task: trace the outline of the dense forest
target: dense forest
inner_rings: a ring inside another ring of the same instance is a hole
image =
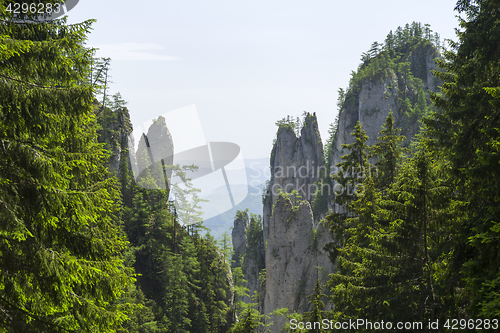
[[[249,294],[245,277],[252,273],[261,284],[265,284],[265,265],[257,250],[267,246],[262,237],[262,218],[241,210],[235,218],[248,223],[246,252],[234,254],[227,233],[217,242],[199,221],[188,227],[179,223],[179,214],[166,191],[146,171],[137,182],[130,167],[128,136],[132,130],[126,103],[119,94],[108,96],[110,59],[96,59],[94,51],[85,46],[93,21],[69,25],[64,18],[43,22],[28,13],[14,16],[6,7],[15,1],[1,1],[0,73],[0,332],[242,332],[265,332],[271,327],[270,313],[262,313],[260,293]],[[337,329],[333,324],[367,319],[372,322],[421,322],[425,325],[412,331],[498,331],[500,323],[500,56],[500,3],[490,0],[458,0],[455,9],[462,16],[456,42],[450,41],[448,50],[428,25],[413,23],[389,33],[383,43],[375,42],[363,57],[346,90],[339,90],[339,110],[351,107],[364,80],[404,73],[398,80],[398,110],[405,120],[398,124],[390,111],[374,145],[367,145],[368,138],[360,121],[352,130],[353,143],[343,145],[348,153],[337,166],[331,165],[331,154],[339,129],[338,119],[333,125],[325,149],[325,164],[336,173],[322,175],[321,186],[332,185],[339,190],[333,195],[317,195],[313,203],[314,212],[325,216],[323,222],[334,240],[326,247],[336,270],[329,273],[326,284],[316,283],[313,294],[307,296],[311,311],[290,313],[284,307],[271,314],[288,319],[283,331],[320,332]],[[423,47],[436,48],[441,54],[434,80],[442,86],[438,92],[424,92],[418,69],[410,66],[409,57]],[[380,326],[340,327],[345,331],[395,331],[399,329]],[[297,131],[301,122],[290,118],[277,122],[278,128],[289,127]],[[420,129],[411,141],[407,137],[414,126]],[[438,321],[439,328],[427,324]]]
[[[69,26],[63,19],[41,23],[29,15],[12,20],[5,8],[8,2],[2,1],[1,48],[1,80],[0,138],[1,142],[0,193],[0,332],[226,332],[234,322],[233,291],[229,262],[229,244],[219,246],[211,236],[200,237],[200,224],[189,229],[179,224],[175,208],[168,200],[170,194],[166,190],[145,189],[135,182],[128,162],[126,136],[132,130],[127,109],[120,95],[107,96],[109,59],[95,59],[92,51],[84,46],[93,21]],[[144,174],[140,182],[155,182]]]
[[[332,293],[330,301],[335,304],[335,310],[328,315],[336,321],[363,318],[375,321],[439,321],[441,331],[455,327],[465,331],[475,331],[482,322],[482,329],[497,329],[499,312],[499,240],[498,236],[499,152],[499,69],[497,59],[500,51],[498,1],[458,1],[456,10],[468,18],[460,22],[459,41],[451,43],[451,50],[444,51],[444,59],[438,61],[441,69],[433,74],[443,81],[441,92],[430,94],[435,112],[425,113],[425,103],[418,97],[416,105],[407,108],[425,116],[420,134],[408,149],[402,147],[403,137],[390,114],[378,136],[378,142],[372,148],[366,145],[367,138],[359,122],[353,132],[356,141],[348,146],[350,153],[342,157],[341,170],[333,178],[346,189],[349,185],[358,189],[353,192],[345,191],[334,198],[346,211],[329,215],[327,219],[335,239],[331,251],[339,269],[331,275],[327,287]],[[357,173],[345,170],[369,170],[372,162],[377,172],[360,177]]]
[[[335,176],[341,184],[351,183],[360,185],[363,190],[351,196],[336,197],[347,209],[345,213],[328,218],[338,240],[336,251],[340,268],[332,277],[330,285],[335,291],[333,301],[337,307],[336,315],[343,317],[355,316],[373,318],[495,318],[499,315],[498,208],[499,179],[498,156],[499,125],[498,102],[499,70],[497,58],[500,45],[498,2],[482,1],[477,4],[460,0],[457,4],[457,11],[468,18],[460,23],[459,41],[451,44],[452,49],[444,52],[444,59],[438,62],[443,70],[433,73],[444,82],[440,94],[432,94],[431,98],[438,111],[423,119],[425,126],[409,153],[405,153],[399,144],[402,140],[390,116],[380,133],[379,142],[369,149],[364,143],[366,139],[360,124],[355,129],[356,142],[350,148],[351,153],[344,157],[343,165],[358,168],[370,163],[369,154],[375,157],[378,175],[370,175],[358,184],[356,178],[340,174]]]

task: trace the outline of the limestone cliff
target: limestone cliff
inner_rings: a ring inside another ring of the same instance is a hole
[[[264,312],[268,314],[277,309],[285,307],[292,311],[303,312],[310,310],[310,304],[307,296],[312,294],[315,282],[319,279],[324,283],[324,277],[319,276],[318,261],[324,254],[318,246],[318,235],[314,225],[314,220],[309,202],[305,200],[297,201],[293,196],[281,195],[276,198],[272,216],[269,222],[269,236],[267,240],[266,257],[266,270]],[[283,317],[272,316],[273,325],[271,329],[272,332],[280,332],[286,321]]]
[[[262,225],[260,217],[245,211],[239,211],[234,222],[234,226],[232,232],[232,240],[234,252],[233,257],[233,267],[241,267],[246,280],[245,287],[249,288],[248,296],[243,297],[242,301],[249,304],[255,293],[262,295],[264,292],[262,282],[259,276],[264,268],[264,245],[262,229]],[[259,303],[259,310],[263,310],[263,300],[261,296]]]
[[[371,146],[377,141],[377,135],[391,110],[393,113],[396,127],[402,128],[402,134],[407,137],[407,143],[418,133],[421,117],[432,108],[427,91],[437,92],[439,80],[432,75],[432,71],[438,69],[434,60],[439,57],[438,51],[434,45],[427,41],[423,41],[417,44],[409,46],[400,58],[395,61],[383,61],[382,54],[362,65],[358,72],[353,74],[350,85],[341,102],[336,131],[332,142],[329,165],[333,167],[341,161],[341,157],[346,154],[341,144],[353,143],[353,138],[351,134],[358,119],[369,138],[367,144]],[[376,61],[377,70],[370,70]]]
[[[355,141],[351,135],[358,120],[369,137],[367,144],[371,146],[377,142],[378,134],[388,115],[392,111],[396,127],[402,128],[406,146],[419,131],[421,118],[435,110],[429,99],[429,91],[436,92],[441,84],[431,73],[438,68],[434,60],[440,55],[433,43],[437,39],[431,36],[430,30],[423,35],[421,25],[414,23],[411,28],[399,29],[395,35],[389,34],[384,45],[375,43],[368,54],[363,55],[363,62],[353,74],[346,91],[340,90],[338,118],[325,148],[325,159],[315,114],[306,114],[298,137],[298,123],[289,118],[280,121],[275,143],[272,149],[270,161],[271,178],[264,193],[262,238],[264,242],[265,268],[261,270],[260,286],[253,286],[263,297],[262,312],[268,315],[277,309],[284,308],[302,313],[312,309],[307,297],[311,293],[318,278],[323,285],[335,268],[324,247],[332,242],[332,236],[320,220],[328,213],[343,209],[334,205],[333,180],[327,175],[336,171],[335,167],[347,152],[341,146]],[[248,240],[248,225],[236,219],[233,234],[233,244],[237,253],[250,250],[259,251],[260,247],[251,246]],[[281,332],[285,324],[285,318],[272,316],[271,332]],[[326,311],[334,306],[328,303]]]
[[[266,195],[264,201],[263,216],[264,238],[267,239],[268,235],[268,222],[270,219],[274,202],[276,197],[280,191],[290,193],[296,189],[301,198],[310,202],[313,200],[316,189],[315,183],[319,177],[319,172],[325,168],[324,164],[323,147],[318,128],[317,119],[315,114],[308,114],[305,118],[298,138],[291,124],[281,124],[278,130],[276,141],[273,146],[271,153],[270,164],[271,170],[271,179],[266,190]]]
[[[117,174],[119,173],[120,164],[124,155],[123,151],[129,147],[129,137],[132,131],[132,126],[128,109],[124,107],[113,110],[107,108],[101,109],[97,102],[95,105],[97,115],[101,126],[98,132],[98,141],[105,144],[106,149],[110,151],[111,155],[109,161],[109,169],[112,173]]]
[[[328,231],[314,219],[311,204],[317,187],[316,183],[319,178],[319,172],[325,168],[322,143],[315,114],[307,114],[304,119],[299,138],[295,133],[294,126],[286,123],[280,125],[271,155],[271,178],[264,198],[262,238],[264,246],[249,240],[248,224],[237,217],[233,230],[233,246],[236,253],[255,251],[264,256],[265,261],[260,273],[259,285],[255,285],[256,274],[255,270],[246,276],[252,293],[256,289],[260,294],[260,307],[262,312],[268,314],[279,308],[287,308],[291,311],[303,312],[311,309],[306,296],[312,293],[314,285],[319,278],[323,284],[326,280],[326,273],[334,270],[323,247],[332,240]],[[284,324],[283,317],[272,317],[274,324],[271,328],[271,332],[280,332]],[[252,268],[258,267],[248,260],[246,265],[253,265]]]
[[[165,182],[165,175],[170,183],[172,171],[164,167],[173,164],[174,148],[172,136],[166,124],[164,117],[159,116],[148,129],[148,133],[141,136],[138,145],[136,154],[137,164],[133,166],[136,176],[136,180],[141,187],[153,189],[157,188],[161,189],[165,189],[169,186]],[[150,182],[150,179],[141,182],[145,176],[153,179],[154,183]]]
[[[264,313],[268,314],[279,308],[287,308],[291,311],[304,312],[310,310],[311,306],[307,298],[313,291],[316,281],[326,282],[326,272],[333,272],[333,266],[323,248],[325,244],[331,242],[330,234],[313,215],[311,205],[318,187],[316,183],[325,169],[322,143],[315,114],[306,114],[299,138],[289,126],[280,126],[271,155],[271,180],[268,187],[263,208],[264,239],[266,243],[265,262],[266,273],[264,305]],[[274,317],[271,332],[280,332],[284,322],[283,317]]]

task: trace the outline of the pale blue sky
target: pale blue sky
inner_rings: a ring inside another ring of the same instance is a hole
[[[455,38],[454,28],[458,26],[453,9],[456,0],[437,0],[404,1],[400,0],[358,1],[319,0],[313,1],[178,1],[122,1],[82,0],[69,14],[70,24],[92,18],[97,19],[88,45],[102,48],[99,56],[111,57],[112,93],[119,91],[128,103],[132,121],[136,125],[175,109],[195,104],[202,124],[207,141],[229,141],[240,145],[244,158],[257,158],[269,156],[276,130],[275,122],[287,115],[299,116],[304,110],[317,113],[322,139],[326,141],[329,124],[334,121],[336,113],[337,89],[348,85],[351,71],[356,69],[360,61],[361,53],[368,50],[373,41],[383,42],[388,32],[413,21],[427,23],[444,38]]]

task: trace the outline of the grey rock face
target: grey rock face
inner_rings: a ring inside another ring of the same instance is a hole
[[[266,271],[264,313],[268,314],[279,308],[285,307],[292,311],[305,312],[309,307],[309,303],[306,297],[312,293],[317,277],[315,248],[313,248],[312,233],[314,223],[311,208],[307,201],[301,201],[294,209],[292,201],[285,196],[281,196],[276,199],[273,215],[269,222],[269,236],[267,240],[266,259]],[[286,318],[273,316],[271,319],[274,323],[271,328],[271,332],[281,332]]]
[[[306,117],[304,126],[301,130],[301,135],[297,138],[293,130],[289,127],[283,127],[279,129],[276,143],[273,148],[271,155],[271,171],[272,179],[270,189],[271,195],[275,196],[279,189],[288,193],[297,190],[303,199],[310,201],[314,198],[314,187],[312,186],[318,178],[318,171],[324,168],[323,153],[323,147],[317,124],[316,114]]]
[[[258,229],[251,230],[251,223],[258,222],[252,217],[251,221],[248,213],[245,211],[239,213],[235,219],[232,234],[232,242],[234,251],[233,260],[233,267],[241,267],[246,280],[245,287],[249,288],[248,295],[240,299],[246,303],[252,302],[252,296],[256,292],[262,295],[263,291],[259,279],[259,274],[264,267],[264,246],[262,233],[262,229]],[[259,310],[263,308],[263,299],[260,305]]]
[[[409,139],[414,137],[419,131],[419,122],[411,123],[400,111],[398,99],[398,95],[403,75],[388,69],[388,75],[382,81],[379,77],[364,81],[359,92],[355,97],[354,105],[347,106],[340,111],[338,128],[335,137],[333,149],[331,153],[331,164],[332,168],[341,161],[341,157],[348,153],[342,148],[342,144],[349,144],[355,141],[351,135],[358,119],[369,138],[366,144],[373,145],[377,140],[378,134],[390,111],[392,111],[396,127],[403,128],[403,134]],[[436,49],[431,44],[414,50],[416,53],[409,55],[410,68],[414,76],[422,80],[423,90],[438,91],[439,80],[433,76],[431,71],[436,70],[437,66],[434,60],[439,56]],[[415,98],[416,93],[411,86],[404,87],[407,96]]]
[[[137,151],[135,157],[137,165],[134,168],[136,180],[141,187],[153,189],[166,189],[168,185],[165,182],[165,174],[170,184],[172,171],[167,168],[164,174],[164,166],[173,165],[174,147],[172,137],[165,122],[165,118],[161,116],[149,127],[147,135],[142,135],[139,141]],[[152,177],[154,182],[149,182],[145,181],[146,175]]]
[[[279,191],[290,193],[296,190],[303,199],[312,202],[317,187],[315,183],[318,179],[319,173],[325,169],[323,157],[323,146],[319,132],[317,122],[316,114],[309,114],[305,119],[305,123],[301,130],[301,134],[298,138],[290,127],[282,127],[278,130],[277,139],[271,153],[271,178],[264,203],[263,214],[264,238],[266,239],[268,235],[268,222],[270,218],[272,205]]]
[[[129,144],[129,136],[132,131],[132,126],[130,120],[128,109],[124,108],[113,112],[107,109],[101,112],[100,117],[102,117],[100,120],[103,128],[98,132],[98,141],[102,143],[104,142],[108,144],[111,154],[108,167],[112,174],[118,174],[122,157],[123,157],[122,151],[127,148]]]
[[[232,242],[234,253],[233,258],[236,262],[238,266],[239,263],[239,259],[241,255],[245,252],[247,245],[247,239],[246,234],[248,227],[249,220],[247,215],[243,216],[239,215],[234,222],[234,226],[232,232]]]
[[[320,172],[326,172],[323,159],[323,147],[317,124],[316,115],[307,115],[298,139],[292,129],[285,127],[279,129],[276,142],[272,150],[271,165],[271,179],[264,203],[263,212],[264,240],[266,244],[265,261],[266,275],[264,305],[264,313],[268,314],[277,309],[285,307],[291,311],[304,312],[311,309],[307,296],[311,294],[318,277],[324,284],[327,273],[333,272],[333,267],[323,247],[332,240],[328,230],[315,221],[311,208]],[[271,332],[281,332],[284,325],[284,318],[272,318],[274,324],[271,328]],[[302,198],[292,195],[278,194],[278,188],[284,193],[292,193],[295,189]]]

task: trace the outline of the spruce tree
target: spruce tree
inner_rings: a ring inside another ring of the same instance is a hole
[[[371,171],[368,159],[368,151],[369,147],[365,144],[368,139],[365,131],[361,127],[359,120],[351,134],[354,138],[354,142],[350,144],[344,144],[341,146],[349,152],[342,157],[342,161],[335,166],[340,169],[333,177],[336,191],[334,200],[337,205],[337,212],[332,213],[326,217],[330,230],[334,236],[335,242],[329,244],[329,249],[332,261],[337,253],[336,248],[343,246],[346,240],[349,236],[346,230],[350,228],[348,218],[354,214],[349,203],[355,201],[358,195],[358,190],[362,191],[364,188],[358,186]]]
[[[498,242],[500,226],[500,167],[500,133],[499,129],[500,113],[499,96],[495,94],[495,88],[500,87],[500,64],[498,60],[500,56],[500,13],[498,9],[498,1],[475,1],[459,0],[455,9],[466,17],[460,21],[461,30],[457,32],[459,40],[451,43],[452,50],[445,52],[446,61],[438,62],[444,72],[435,72],[437,76],[444,81],[442,88],[443,96],[433,95],[432,98],[442,113],[432,115],[433,119],[428,122],[432,135],[437,139],[436,146],[452,164],[452,173],[458,198],[467,202],[461,212],[463,218],[458,227],[452,232],[455,248],[449,268],[449,275],[458,277],[452,290],[466,290],[466,295],[458,308],[468,308],[468,314],[474,316],[497,317],[500,313],[500,300],[498,296],[500,289],[500,242]],[[464,316],[463,312],[457,311],[457,315]]]
[[[404,150],[401,146],[405,137],[399,134],[401,129],[394,127],[394,118],[391,110],[379,134],[378,141],[371,149],[371,156],[376,159],[374,176],[377,187],[381,190],[386,190],[393,182],[397,175],[398,169],[403,157]]]
[[[245,311],[243,314],[243,318],[235,324],[231,330],[232,333],[249,333],[256,332],[256,330],[259,326],[259,321],[260,315],[256,309],[251,306],[247,306]]]
[[[313,323],[317,323],[315,322],[321,323],[325,317],[324,309],[325,305],[321,298],[326,297],[322,292],[322,287],[318,279],[315,285],[313,294],[308,296],[311,300],[310,302],[313,306],[312,310],[308,313],[305,314],[309,317],[307,321]],[[321,333],[326,331],[322,327],[318,328],[314,328],[308,331],[314,333]]]
[[[114,302],[132,281],[130,270],[125,269],[121,255],[127,244],[117,226],[116,214],[119,194],[105,167],[106,155],[101,145],[97,143],[96,118],[93,113],[93,88],[85,83],[90,71],[91,51],[82,46],[91,27],[91,21],[68,26],[63,19],[39,24],[30,17],[23,17],[24,22],[14,21],[2,2],[0,6],[0,45],[0,213],[0,325],[6,332],[54,332],[69,331],[92,332],[114,332],[127,317]]]
[[[449,219],[457,218],[454,209],[456,205],[452,197],[452,190],[446,177],[446,163],[433,156],[424,143],[420,143],[419,149],[413,158],[404,163],[394,185],[390,189],[386,199],[381,200],[378,216],[381,221],[391,221],[388,225],[372,232],[370,236],[371,241],[370,250],[366,254],[364,264],[368,269],[363,274],[364,286],[379,294],[373,300],[379,300],[370,304],[366,309],[377,319],[409,320],[420,321],[434,320],[440,316],[440,312],[446,292],[436,287],[437,279],[447,262],[446,255],[451,249],[444,250]]]
[[[426,144],[420,143],[418,153],[411,159],[405,162],[395,180],[388,188],[377,188],[372,178],[368,178],[363,182],[364,192],[350,205],[354,215],[346,220],[351,227],[345,232],[350,236],[346,240],[344,246],[338,249],[338,268],[327,283],[332,292],[332,300],[336,308],[334,315],[337,320],[359,319],[400,321],[407,320],[424,321],[443,317],[443,307],[450,304],[447,294],[448,290],[437,277],[442,275],[448,262],[446,254],[452,250],[449,244],[445,242],[450,220],[458,218],[456,211],[457,204],[453,199],[453,192],[446,177],[446,164],[430,154]]]
[[[335,306],[334,316],[336,320],[344,320],[360,318],[367,318],[372,319],[372,312],[365,310],[376,300],[378,295],[366,285],[365,276],[375,274],[371,265],[366,266],[367,256],[373,254],[371,235],[380,228],[379,218],[380,206],[380,194],[376,188],[372,177],[368,177],[362,184],[364,189],[357,200],[350,204],[353,215],[346,219],[345,239],[342,245],[337,248],[337,255],[336,259],[337,269],[331,274],[327,285],[332,291],[331,301]]]
[[[338,183],[339,187],[335,197],[335,202],[340,205],[347,206],[350,202],[356,198],[356,187],[370,170],[368,160],[368,146],[365,144],[368,139],[366,133],[362,128],[361,123],[358,121],[352,134],[354,142],[350,144],[343,144],[342,148],[348,151],[348,154],[342,156],[342,161],[336,165],[340,169],[334,176],[334,180]]]

